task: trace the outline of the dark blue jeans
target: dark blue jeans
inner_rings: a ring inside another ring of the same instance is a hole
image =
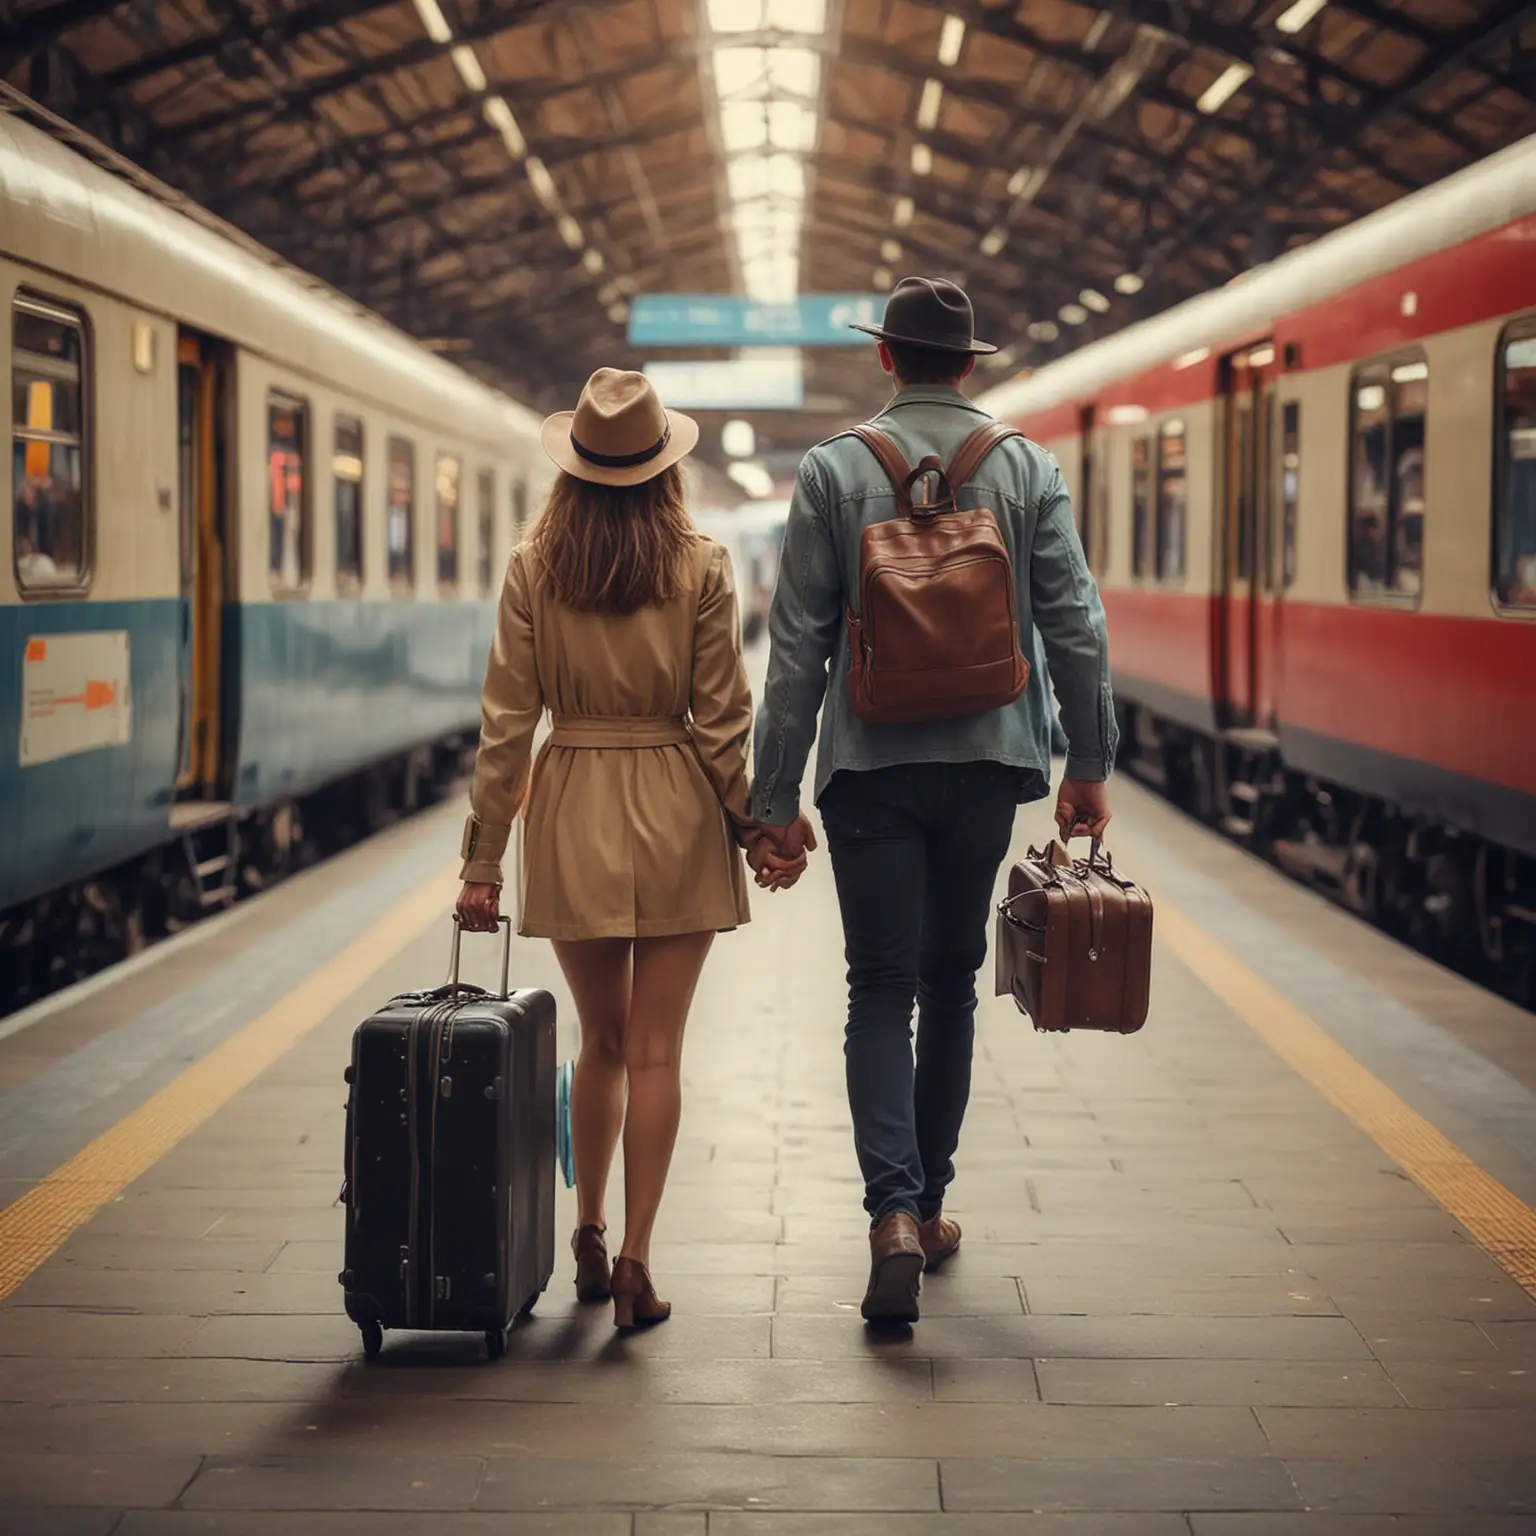
[[[900,1208],[925,1221],[938,1212],[954,1172],[953,1159],[969,1095],[976,1004],[975,976],[985,957],[996,876],[1009,845],[1020,785],[1019,772],[997,763],[923,763],[836,774],[820,801],[844,927],[850,996],[845,1045],[847,1083],[857,1154],[866,1188],[865,1206],[874,1222]],[[915,1001],[918,1015],[914,1063],[911,1020]]]

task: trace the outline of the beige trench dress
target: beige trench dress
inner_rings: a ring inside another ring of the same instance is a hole
[[[741,653],[739,617],[725,548],[699,535],[678,598],[627,616],[579,613],[557,602],[532,551],[520,548],[509,564],[483,695],[482,728],[463,847],[465,880],[501,884],[501,864],[519,809],[524,817],[518,928],[522,935],[558,939],[658,936],[734,928],[750,920],[739,834],[748,827],[748,759],[753,705]],[[551,711],[552,732],[529,771],[534,738],[546,707]]]

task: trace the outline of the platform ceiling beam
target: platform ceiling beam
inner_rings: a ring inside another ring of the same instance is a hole
[[[36,54],[51,46],[74,28],[115,10],[125,0],[64,0],[45,9],[32,11],[9,23],[0,40],[0,75],[4,75]]]

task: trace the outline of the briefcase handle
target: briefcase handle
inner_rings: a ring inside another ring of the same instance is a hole
[[[449,972],[445,989],[459,990],[461,986],[459,979],[461,942],[463,931],[462,917],[456,911],[453,915],[453,930],[451,944]],[[502,915],[498,920],[503,940],[501,968],[500,998],[504,1000],[509,997],[511,918]]]
[[[1087,859],[1089,869],[1108,873],[1112,871],[1112,857],[1108,851],[1104,849],[1102,838],[1090,834],[1090,848]],[[1077,831],[1082,824],[1075,822],[1066,836],[1066,840],[1070,840],[1072,833]]]

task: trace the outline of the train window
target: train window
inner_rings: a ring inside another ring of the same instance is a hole
[[[527,501],[527,483],[522,480],[514,480],[511,487],[511,511],[514,542],[520,539],[528,518]]]
[[[12,365],[13,521],[15,573],[19,590],[32,596],[81,591],[88,583],[90,544],[87,485],[86,378],[87,327],[81,314],[23,295],[14,301]]]
[[[1280,494],[1282,514],[1281,548],[1282,586],[1287,589],[1294,583],[1296,575],[1296,546],[1298,515],[1300,455],[1300,402],[1291,401],[1283,404],[1281,425],[1280,466]]]
[[[361,583],[363,575],[363,425],[358,417],[338,415],[335,420],[333,462],[335,510],[336,568],[338,582],[354,589]]]
[[[437,539],[437,573],[440,584],[453,585],[458,582],[459,506],[461,463],[456,457],[440,453],[437,458],[434,477]]]
[[[275,392],[268,394],[269,573],[275,586],[290,590],[300,589],[309,577],[311,547],[307,495],[307,467],[308,409],[302,402]]]
[[[491,593],[494,577],[494,486],[493,471],[486,469],[479,472],[477,487],[477,569],[478,583],[482,596]]]
[[[1494,531],[1494,584],[1497,601],[1507,607],[1536,608],[1536,317],[1518,323],[1506,332],[1501,347],[1501,392],[1503,420],[1500,435],[1499,468]]]
[[[1152,567],[1152,533],[1150,513],[1151,489],[1151,454],[1150,439],[1143,436],[1132,441],[1132,573],[1138,577],[1146,575]]]
[[[1355,373],[1352,383],[1352,454],[1349,559],[1350,588],[1356,597],[1379,595],[1417,599],[1422,585],[1425,426],[1429,369],[1422,354],[1370,366]]]
[[[1185,540],[1187,476],[1185,423],[1181,420],[1172,420],[1161,425],[1158,442],[1158,479],[1156,525],[1157,549],[1157,575],[1163,581],[1181,581],[1185,574]]]
[[[405,439],[392,436],[388,441],[388,472],[386,518],[387,550],[387,573],[390,581],[408,586],[414,583],[414,524],[415,460],[414,445]]]

